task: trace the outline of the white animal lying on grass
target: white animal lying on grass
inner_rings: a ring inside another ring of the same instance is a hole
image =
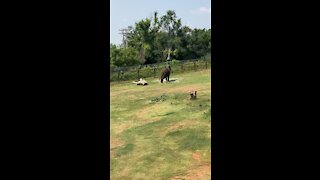
[[[139,85],[148,85],[147,81],[146,81],[141,78],[140,79],[139,81],[133,81],[132,83]]]

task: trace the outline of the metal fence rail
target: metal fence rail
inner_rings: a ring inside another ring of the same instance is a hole
[[[159,77],[165,66],[166,68],[167,62],[162,62],[163,63],[159,63],[144,65],[137,66],[123,67],[110,67],[110,82],[115,81],[135,80],[136,79],[150,77],[155,77],[153,78]],[[179,73],[183,73],[187,71],[195,71],[205,69],[210,69],[211,67],[211,59],[194,59],[192,60],[172,61],[168,62],[171,67],[172,71],[172,73],[178,74]]]

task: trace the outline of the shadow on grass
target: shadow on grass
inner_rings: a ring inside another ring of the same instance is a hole
[[[132,151],[133,151],[134,145],[135,144],[130,144],[132,143],[128,144],[121,148],[116,151],[116,155],[119,156],[127,154]]]
[[[175,114],[175,112],[170,112],[160,115],[156,115],[159,116],[165,116]]]
[[[179,150],[196,150],[205,149],[208,147],[210,147],[211,140],[207,135],[208,130],[204,127],[203,128],[197,127],[199,128],[191,128],[180,130],[175,131],[173,132],[169,132],[166,136],[171,139],[175,141],[179,146]]]

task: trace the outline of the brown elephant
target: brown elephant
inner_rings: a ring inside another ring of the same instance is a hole
[[[169,66],[167,67],[163,70],[163,71],[161,75],[161,83],[163,83],[163,79],[166,79],[169,83],[169,78],[171,71],[171,67]]]

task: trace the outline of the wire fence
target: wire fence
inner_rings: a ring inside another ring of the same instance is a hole
[[[166,66],[168,63],[171,67],[171,72],[177,74],[186,72],[191,71],[196,71],[206,69],[211,69],[211,58],[201,58],[203,59],[183,60],[179,61],[175,60],[169,62],[165,62],[145,65],[136,66],[122,67],[110,67],[110,82],[118,81],[135,80],[142,78],[153,77],[155,78],[160,76],[163,70]]]

